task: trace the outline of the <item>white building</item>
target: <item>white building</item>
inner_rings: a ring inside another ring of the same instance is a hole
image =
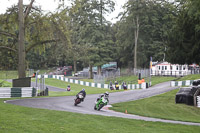
[[[188,68],[188,65],[187,65],[171,64],[167,62],[153,62],[152,64],[151,75],[156,75],[171,76],[184,76],[190,74],[190,72]]]

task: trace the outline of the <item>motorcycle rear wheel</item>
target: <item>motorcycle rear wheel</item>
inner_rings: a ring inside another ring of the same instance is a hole
[[[79,104],[81,102],[80,99],[77,98],[75,101],[74,106],[78,106],[76,105]]]

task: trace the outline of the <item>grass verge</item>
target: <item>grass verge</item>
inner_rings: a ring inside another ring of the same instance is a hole
[[[71,86],[71,91],[59,92],[54,92],[50,91],[49,96],[63,96],[76,95],[80,90],[84,88],[85,89],[87,94],[92,94],[105,93],[106,91],[110,92],[117,92],[116,90],[112,90],[112,91],[110,89],[106,89],[93,87],[86,86],[75,84],[70,83],[56,79],[52,79],[48,78],[50,79],[45,79],[45,83],[46,85],[55,86],[59,88],[61,88],[66,89],[68,84],[69,85]],[[120,91],[124,91],[122,90],[117,90]]]
[[[0,78],[0,87],[11,87],[12,85],[13,84],[4,80],[1,80]]]
[[[200,79],[200,74],[192,74],[194,75],[189,75],[182,77],[176,81],[182,81],[189,80],[193,80]]]
[[[118,81],[119,84],[123,83],[121,82],[126,82],[128,84],[138,84],[138,77],[136,76],[121,76],[123,77],[118,77],[114,79],[116,80],[110,80],[106,81],[107,84],[111,83],[109,82],[112,81],[113,84],[115,82],[113,81]],[[157,76],[152,76],[151,79],[152,85],[155,85],[160,83],[169,81],[174,80],[177,78],[175,77],[171,77]],[[144,78],[146,82],[149,82],[149,78]]]
[[[129,114],[134,114],[144,116],[157,118],[174,120],[183,121],[197,122],[200,123],[200,108],[194,107],[195,106],[190,106],[183,104],[176,104],[175,101],[175,94],[177,93],[178,89],[156,96],[139,100],[135,101],[121,103],[113,104],[113,107],[110,109],[121,112],[125,112],[126,109]]]
[[[0,110],[1,108],[0,115],[1,116],[0,123],[0,132],[13,133],[13,132],[18,133],[27,133],[46,132],[53,133],[57,132],[62,133],[79,133],[77,132],[86,133],[92,133],[94,132],[99,133],[103,132],[116,133],[132,133],[130,132],[139,133],[143,132],[154,133],[167,133],[171,132],[176,133],[198,133],[200,129],[200,126],[191,126],[175,124],[164,123],[156,122],[150,122],[135,120],[111,117],[92,115],[88,115],[61,111],[57,111],[42,109],[38,109],[19,106],[16,105],[6,104],[3,101],[6,99],[0,99]]]

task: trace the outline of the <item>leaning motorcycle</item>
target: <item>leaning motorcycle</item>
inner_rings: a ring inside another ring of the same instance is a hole
[[[79,105],[84,97],[83,94],[84,93],[79,93],[81,94],[78,94],[75,100],[74,106],[75,105],[76,107],[78,103]]]
[[[104,106],[108,104],[108,99],[104,97],[101,97],[101,99],[97,101],[95,101],[95,104],[94,109],[99,111],[100,109],[104,107]]]

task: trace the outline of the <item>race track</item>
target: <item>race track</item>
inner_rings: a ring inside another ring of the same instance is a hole
[[[42,98],[34,98],[15,100],[10,100],[5,102],[7,103],[24,106],[36,108],[40,108],[53,110],[66,111],[79,113],[86,114],[102,115],[107,116],[121,117],[124,118],[135,119],[149,121],[156,121],[160,122],[173,123],[191,125],[196,125],[200,126],[200,123],[184,122],[178,121],[166,120],[154,118],[145,117],[134,115],[117,112],[110,110],[108,110],[105,106],[102,110],[98,111],[94,110],[94,102],[99,95],[100,94],[94,94],[90,95],[87,95],[85,99],[82,103],[77,106],[74,106],[74,102],[75,96],[54,97]],[[178,88],[176,87],[170,87],[170,82],[165,82],[149,88],[147,89],[127,90],[127,91],[111,93],[109,98],[110,104],[136,100],[160,94]]]

